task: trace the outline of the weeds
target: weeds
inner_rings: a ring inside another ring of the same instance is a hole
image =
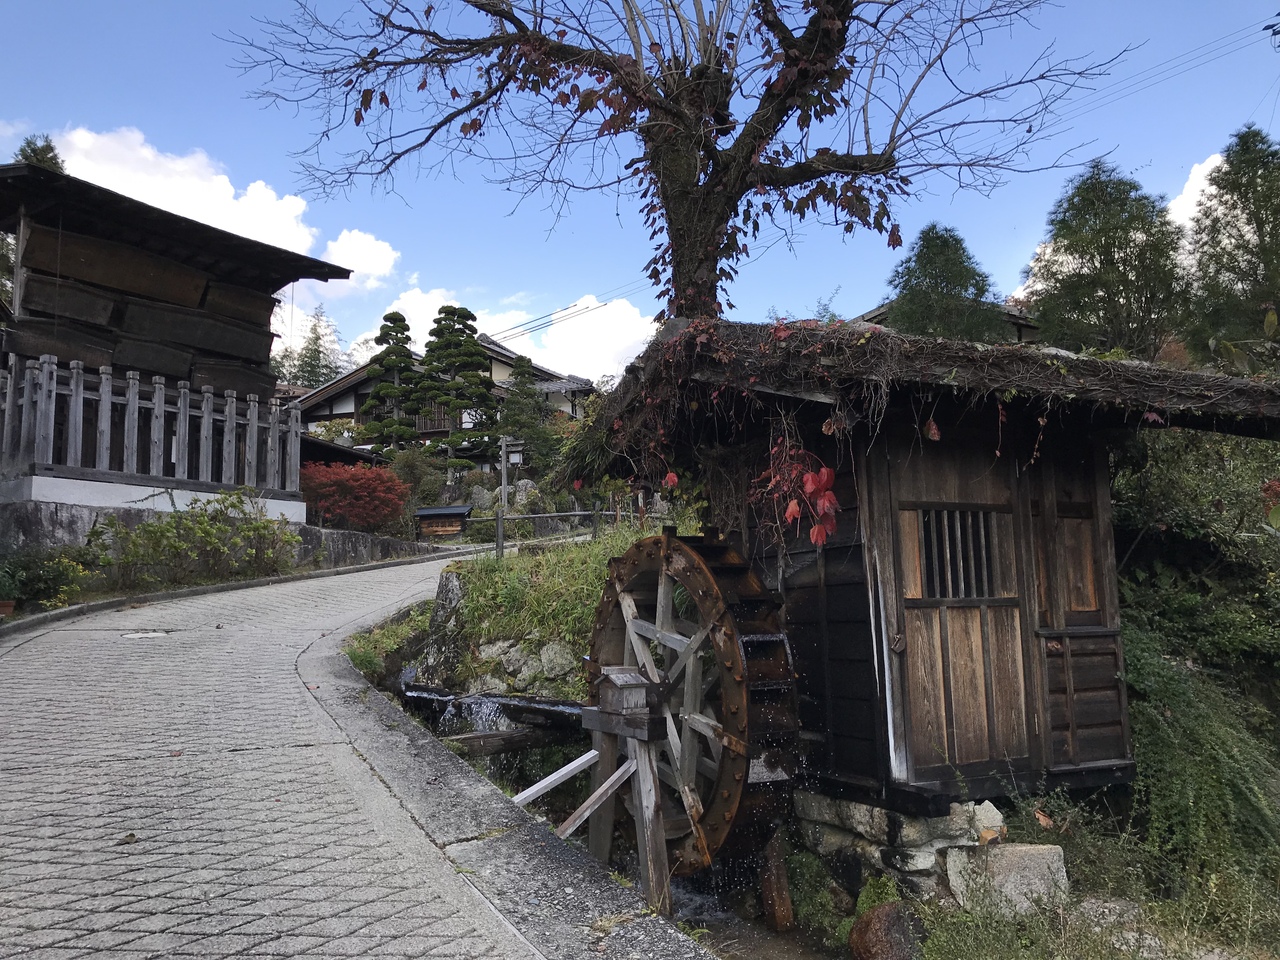
[[[351,635],[343,645],[353,665],[373,683],[382,677],[386,668],[386,658],[399,650],[414,635],[425,632],[429,626],[433,601],[427,600],[411,608],[407,616],[394,622],[380,625],[371,630]]]

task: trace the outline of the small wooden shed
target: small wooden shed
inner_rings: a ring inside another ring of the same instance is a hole
[[[575,442],[569,467],[575,477],[640,475],[703,484],[709,524],[727,532],[779,598],[796,673],[802,761],[798,773],[811,789],[916,813],[936,813],[954,799],[1004,795],[1023,785],[1081,787],[1123,781],[1133,774],[1112,531],[1108,443],[1136,430],[1189,427],[1280,439],[1280,389],[1264,383],[1084,357],[1018,343],[995,347],[902,336],[875,325],[800,323],[757,325],[698,322],[660,338],[629,370],[602,414]],[[834,473],[830,488],[841,508],[826,529],[806,506],[798,522],[784,516],[798,478],[826,467]]]

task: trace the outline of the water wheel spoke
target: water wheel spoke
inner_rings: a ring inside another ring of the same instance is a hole
[[[638,613],[635,601],[627,591],[620,591],[618,598],[618,602],[623,614],[626,625],[626,630],[631,649],[640,665],[646,673],[649,680],[656,682],[662,677],[649,648],[649,640],[638,632],[635,626],[637,622],[645,623]]]

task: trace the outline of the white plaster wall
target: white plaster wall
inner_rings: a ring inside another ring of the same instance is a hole
[[[210,500],[215,493],[174,489],[138,484],[106,482],[36,475],[0,482],[0,501],[17,501],[26,500],[101,508],[139,508],[167,512],[188,507],[193,499]],[[283,516],[287,521],[305,523],[306,507],[303,501],[266,499],[263,504],[271,517]]]

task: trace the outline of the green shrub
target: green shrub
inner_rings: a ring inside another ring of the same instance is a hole
[[[833,949],[844,946],[855,917],[847,916],[837,908],[832,889],[834,879],[819,857],[805,849],[796,849],[784,857],[794,916],[797,925],[808,934]]]
[[[344,649],[353,665],[372,682],[377,682],[385,673],[387,657],[399,651],[411,638],[425,634],[429,627],[433,603],[429,600],[412,607],[405,617],[350,636],[344,643]]]
[[[26,550],[9,557],[0,567],[0,584],[4,584],[0,599],[15,599],[18,609],[25,610],[33,606],[43,609],[54,609],[64,607],[74,602],[95,574],[98,559],[93,551],[82,548],[63,548],[54,551]],[[9,597],[4,597],[4,592],[11,593]]]
[[[90,546],[101,553],[104,572],[112,586],[127,589],[148,585],[214,582],[277,575],[292,570],[300,538],[289,530],[285,520],[269,518],[263,504],[250,489],[223,492],[209,500],[194,499],[188,508],[169,512],[130,528],[111,515],[90,533]]]

